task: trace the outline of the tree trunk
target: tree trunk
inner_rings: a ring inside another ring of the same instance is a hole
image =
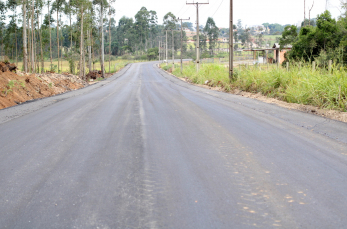
[[[70,43],[70,50],[72,53],[72,33],[71,18],[71,8],[70,3],[71,5],[71,0],[69,0],[69,5],[70,7],[69,12],[70,26],[70,40],[71,38]]]
[[[32,0],[32,4],[31,11],[32,9],[31,16],[31,61],[32,71],[33,73],[37,72],[35,70],[35,59],[34,52],[35,54],[34,43],[34,0]]]
[[[32,36],[30,28],[30,17],[28,17],[27,24],[28,41],[28,61],[29,59],[28,64],[28,71],[31,72],[32,72],[31,57],[32,59],[31,52],[32,47],[31,44],[31,36]]]
[[[40,38],[40,26],[39,15],[37,11],[36,15],[37,13],[37,26],[38,26],[37,28],[38,36],[35,35],[34,43],[36,44],[35,48],[36,64],[37,67],[36,67],[38,74],[40,71],[40,58],[37,58],[38,56],[39,51],[40,43],[38,43],[38,41]],[[42,56],[42,54],[40,51],[40,56]],[[41,70],[42,72],[42,69]]]
[[[63,71],[62,54],[64,49],[63,46],[63,37],[62,32],[63,32],[61,29],[62,40],[60,42],[60,61],[61,69],[60,67],[61,71],[62,73]]]
[[[101,61],[100,59],[101,64],[102,78],[105,78],[104,61],[104,42],[103,25],[103,4],[102,0],[101,1],[100,19],[101,35]]]
[[[109,72],[110,74],[111,59],[111,15],[109,15]]]
[[[86,74],[85,67],[86,66],[85,63],[86,63],[85,60],[85,53],[86,55],[84,46],[83,44],[83,77],[85,77],[85,72]]]
[[[17,37],[17,31],[16,33],[17,29],[17,27],[16,25],[15,32],[15,38],[16,46],[15,44],[16,50],[16,66],[18,66],[18,47],[17,44],[18,46]],[[17,18],[16,21],[17,23]]]
[[[95,58],[94,53],[94,42],[92,34],[92,30],[91,32],[91,47],[92,57],[93,71],[95,70],[95,66],[94,59]]]
[[[84,55],[83,48],[83,18],[84,20],[83,15],[84,8],[83,10],[83,5],[82,3],[81,10],[81,23],[80,40],[80,57],[79,68],[80,72],[79,70],[79,75],[84,81],[85,79],[85,77],[83,73],[83,53]]]
[[[42,25],[40,28],[39,24],[40,25],[39,15],[37,15],[38,17],[39,34],[40,40],[40,44],[41,52],[40,50],[41,56],[41,73],[44,73],[44,57],[42,43]]]
[[[51,32],[51,19],[50,21],[51,17],[49,7],[50,0],[49,2],[48,0],[48,6],[49,22],[49,29],[50,45],[50,60],[51,64],[50,69],[51,71],[53,67],[52,56],[52,47]]]
[[[91,71],[91,36],[89,32],[90,31],[87,31],[88,41],[88,67],[90,73]]]
[[[58,74],[59,72],[60,65],[59,58],[59,16],[58,18],[59,14],[59,10],[57,8],[57,24],[56,28],[57,32],[57,50],[58,66]]]

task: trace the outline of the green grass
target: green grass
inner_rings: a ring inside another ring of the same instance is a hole
[[[199,73],[196,72],[195,64],[191,63],[184,66],[183,75],[178,67],[173,71],[173,74],[180,77],[187,77],[194,83],[203,84],[207,81],[209,86],[220,86],[226,91],[236,88],[253,93],[257,93],[261,92],[264,95],[292,103],[294,103],[317,106],[321,108],[334,109],[342,111],[346,111],[347,107],[347,73],[344,68],[334,66],[331,74],[325,69],[319,69],[313,72],[310,65],[300,64],[291,64],[289,71],[281,67],[277,68],[276,65],[271,65],[268,69],[266,65],[261,68],[258,66],[242,67],[241,69],[235,66],[235,81],[230,82],[228,75],[228,69],[225,65],[215,64],[201,64]]]

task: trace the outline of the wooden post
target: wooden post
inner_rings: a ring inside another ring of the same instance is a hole
[[[312,70],[315,71],[315,67],[316,67],[315,61],[313,61],[312,64]]]
[[[289,70],[289,62],[286,62],[286,66],[288,72]]]

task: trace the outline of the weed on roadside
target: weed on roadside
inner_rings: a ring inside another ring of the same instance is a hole
[[[299,63],[291,63],[288,72],[286,68],[278,67],[276,65],[252,66],[235,67],[235,80],[230,83],[228,72],[228,66],[219,64],[201,64],[197,73],[195,64],[191,63],[184,66],[182,75],[179,67],[174,69],[173,74],[179,77],[187,78],[192,82],[198,84],[205,84],[212,87],[221,87],[224,91],[229,91],[235,88],[254,93],[260,93],[264,95],[282,100],[288,102],[316,106],[320,108],[333,109],[343,111],[347,111],[347,73],[345,69],[340,66],[333,66],[331,74],[324,68],[313,71],[311,64]],[[168,68],[163,63],[162,68],[166,71]]]

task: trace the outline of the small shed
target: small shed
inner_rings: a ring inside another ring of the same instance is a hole
[[[281,49],[279,43],[275,43],[273,46],[274,52],[274,56],[276,60],[276,62],[282,64],[285,60],[285,54],[287,51],[292,49],[292,46],[290,45],[288,45]]]
[[[242,51],[252,51],[253,53],[254,59],[256,62],[256,52],[260,52],[262,53],[264,58],[265,58],[265,62],[264,60],[263,63],[267,63],[269,62],[268,53],[272,51],[274,52],[274,58],[275,62],[280,64],[284,62],[285,61],[285,57],[284,55],[287,51],[292,49],[292,46],[290,45],[283,47],[285,48],[280,49],[280,45],[277,43],[275,43],[272,48],[268,48],[252,49],[246,49]]]

